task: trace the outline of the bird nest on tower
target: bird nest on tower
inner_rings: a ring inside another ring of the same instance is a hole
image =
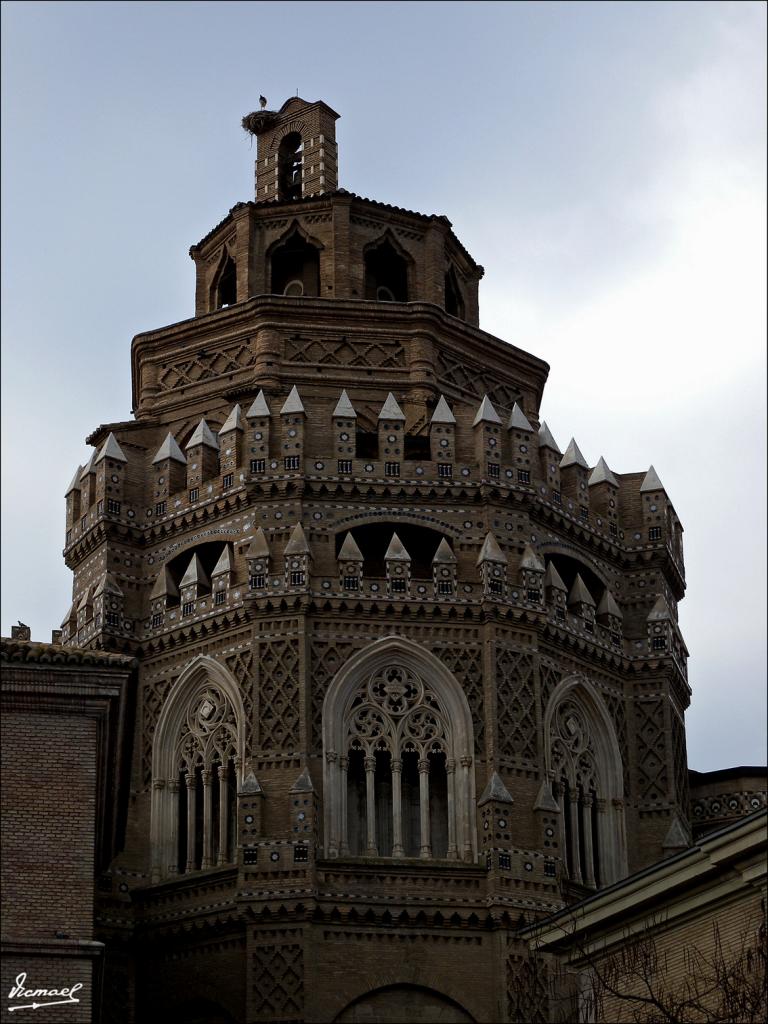
[[[252,112],[244,116],[241,123],[244,130],[251,135],[258,135],[273,126],[276,116],[275,112],[262,109],[261,110]]]

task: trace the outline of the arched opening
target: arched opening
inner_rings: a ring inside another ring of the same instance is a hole
[[[395,532],[411,557],[411,575],[413,579],[432,580],[432,560],[444,535],[435,530],[412,523],[404,522],[383,522],[356,526],[350,531],[364,558],[363,575],[367,578],[383,578],[386,574],[384,556]],[[336,535],[336,555],[338,555],[348,531],[344,529]]]
[[[575,580],[576,575],[579,574],[596,604],[598,604],[606,586],[591,568],[584,563],[564,554],[554,553],[545,555],[545,564],[552,563],[563,581],[569,592]]]
[[[319,250],[305,239],[297,228],[292,233],[273,250],[271,256],[271,293],[289,295],[295,297],[305,296],[316,297],[319,293]]]
[[[406,257],[398,252],[389,239],[385,238],[382,242],[366,250],[364,257],[365,263],[365,296],[367,300],[404,302],[408,301],[408,269]]]
[[[366,856],[431,859],[473,860],[476,847],[474,828],[474,775],[471,771],[473,746],[471,717],[464,693],[455,679],[432,654],[411,641],[390,637],[376,642],[350,660],[333,680],[325,699],[323,713],[323,742],[325,753],[325,841],[328,856]]]
[[[236,847],[236,797],[243,747],[243,708],[237,684],[222,666],[207,656],[199,656],[176,682],[160,713],[153,743],[153,776],[151,822],[153,881],[199,870],[223,866],[234,862]]]
[[[434,1024],[437,1020],[443,1024],[472,1024],[474,1018],[455,1000],[435,990],[411,984],[394,984],[366,993],[352,1002],[335,1017],[337,1024],[361,1024],[375,1021],[384,1024]]]
[[[569,881],[594,889],[613,882],[626,875],[626,852],[623,815],[623,777],[621,756],[613,724],[594,688],[585,679],[574,678],[562,682],[552,695],[545,714],[546,758],[553,796],[560,810],[564,860]]]
[[[211,296],[210,307],[215,310],[235,304],[237,300],[237,274],[235,261],[230,253],[225,249],[211,287]]]
[[[445,276],[445,306],[446,312],[453,316],[464,319],[465,313],[465,307],[462,293],[454,267],[450,266]]]
[[[302,198],[302,180],[303,146],[301,135],[297,132],[290,132],[281,141],[278,152],[278,197],[282,200],[295,200]]]

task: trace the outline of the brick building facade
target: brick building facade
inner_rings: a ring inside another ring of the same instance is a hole
[[[690,698],[676,605],[685,592],[681,524],[654,468],[624,474],[585,459],[573,438],[563,452],[539,414],[548,368],[543,361],[479,329],[478,284],[483,273],[442,216],[423,215],[363,198],[338,187],[334,110],[296,98],[243,119],[257,139],[256,201],[239,203],[190,252],[196,267],[195,317],[136,337],[132,346],[134,420],[101,426],[89,437],[93,456],[75,472],[66,496],[66,562],[74,573],[73,602],[61,626],[63,647],[120,652],[139,660],[135,710],[125,734],[133,755],[121,850],[98,876],[95,937],[105,944],[104,1020],[222,1021],[514,1020],[513,982],[524,954],[517,930],[690,844],[684,716]]]

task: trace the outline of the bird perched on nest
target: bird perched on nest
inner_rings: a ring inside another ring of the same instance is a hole
[[[265,109],[267,105],[267,100],[265,96],[261,95],[259,97],[259,101],[261,109]]]

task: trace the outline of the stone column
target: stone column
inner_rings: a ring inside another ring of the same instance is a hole
[[[402,796],[401,792],[402,770],[402,760],[393,757],[391,762],[392,780],[393,822],[393,841],[392,856],[396,858],[405,856],[403,841],[402,816]]]
[[[168,841],[165,860],[165,872],[171,875],[178,874],[178,832],[179,810],[179,782],[177,778],[168,779],[167,786],[169,796],[168,814],[169,818]]]
[[[472,847],[470,821],[470,812],[475,809],[470,807],[471,795],[470,776],[469,772],[472,765],[472,757],[468,755],[461,756],[463,801],[462,814],[462,855],[465,862],[472,862]]]
[[[164,875],[165,825],[166,825],[164,812],[166,807],[164,794],[165,780],[155,778],[152,783],[154,811],[152,819],[150,838],[151,848],[151,877],[153,882],[159,882]]]
[[[204,796],[203,803],[203,841],[202,868],[210,868],[213,864],[213,836],[211,770],[206,768],[202,771],[203,791]]]
[[[579,839],[580,828],[578,800],[578,790],[574,788],[569,789],[569,809],[571,828],[571,880],[581,884],[582,878],[580,862]]]
[[[375,757],[371,756],[365,758],[364,763],[366,778],[366,812],[367,832],[366,855],[371,856],[376,856],[378,852],[376,842],[375,794],[375,768],[376,764]]]
[[[328,765],[328,788],[324,795],[327,810],[326,817],[328,831],[326,841],[328,856],[333,858],[338,857],[340,841],[339,815],[341,802],[339,788],[340,775],[338,762],[339,758],[335,751],[327,751],[326,756],[326,761]],[[346,781],[344,775],[340,777]]]
[[[195,774],[192,772],[185,775],[187,802],[187,839],[186,862],[186,873],[196,870],[195,857],[195,815],[196,795]]]
[[[348,814],[347,809],[348,787],[348,757],[342,754],[339,759],[339,775],[340,809],[339,813],[340,819],[339,852],[340,857],[349,855],[348,834]]]
[[[429,773],[430,763],[428,758],[419,759],[418,766],[420,790],[420,858],[427,859],[431,857],[430,823],[429,784]]]
[[[219,846],[217,862],[219,866],[227,863],[228,833],[228,762],[218,766],[219,819]]]
[[[456,835],[456,822],[455,818],[456,810],[455,790],[456,780],[455,770],[457,762],[453,759],[446,760],[447,786],[448,826],[448,840],[447,857],[451,860],[458,860],[458,851]]]
[[[594,865],[594,860],[592,834],[592,819],[591,814],[593,801],[591,795],[585,795],[582,800],[581,819],[584,838],[585,863],[584,866],[584,880],[586,885],[592,888],[596,888]]]

